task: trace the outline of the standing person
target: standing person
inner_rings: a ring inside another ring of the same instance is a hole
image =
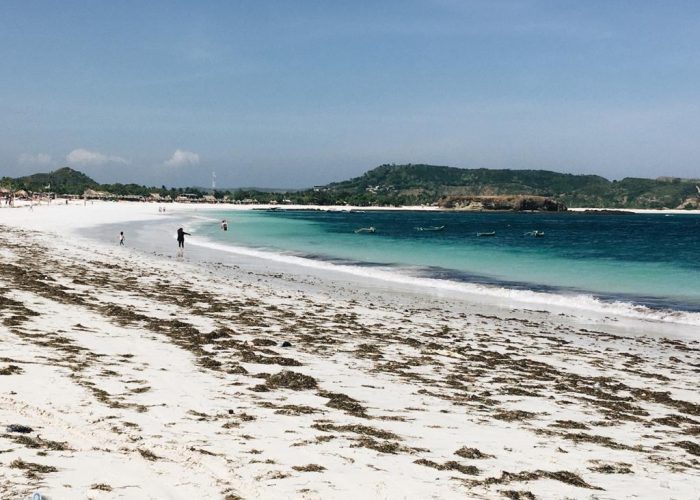
[[[124,235],[123,231],[121,231],[119,237],[119,242],[120,246],[124,246]]]
[[[227,231],[228,227],[228,224],[226,220],[224,218],[221,223],[221,228],[223,231]]]
[[[180,249],[184,250],[184,243],[185,239],[184,236],[186,235],[190,235],[190,233],[185,232],[182,228],[178,228],[177,232],[177,236],[178,246]]]

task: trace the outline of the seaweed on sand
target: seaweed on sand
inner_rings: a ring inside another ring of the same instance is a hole
[[[520,410],[508,410],[506,411],[501,411],[497,412],[494,416],[495,419],[511,422],[512,421],[529,419],[535,417],[536,413]]]
[[[292,468],[297,471],[304,472],[321,472],[327,469],[321,465],[315,464],[307,464],[309,465],[301,466],[293,466]]]
[[[411,452],[415,451],[400,445],[397,441],[402,440],[399,436],[391,432],[376,428],[362,425],[336,425],[328,423],[317,423],[312,425],[313,428],[326,432],[350,432],[359,436],[353,440],[356,442],[350,447],[362,447],[389,454],[396,454],[400,452]]]
[[[630,464],[624,463],[610,463],[606,464],[599,464],[589,468],[591,471],[600,473],[609,474],[629,474],[633,473]]]
[[[638,448],[634,448],[617,442],[611,438],[606,436],[594,435],[583,433],[567,433],[561,435],[563,438],[571,440],[577,443],[583,442],[588,443],[592,443],[607,447],[612,449],[642,451]]]
[[[23,445],[32,449],[42,449],[54,451],[61,451],[70,450],[70,448],[66,442],[62,442],[47,440],[45,440],[38,436],[36,437],[32,437],[25,435],[21,435],[3,434],[2,437],[11,440],[17,444]]]
[[[486,454],[482,452],[476,448],[463,447],[458,450],[454,452],[454,454],[463,458],[470,459],[481,459],[494,458],[494,455]]]
[[[313,377],[299,373],[287,370],[284,370],[278,373],[270,375],[266,378],[265,385],[270,389],[285,388],[298,391],[303,390],[315,389],[317,386],[317,381]]]
[[[503,471],[501,477],[498,478],[494,477],[488,478],[482,483],[487,485],[496,484],[507,484],[511,482],[521,482],[542,479],[550,479],[555,480],[578,487],[597,490],[602,490],[602,488],[591,485],[576,474],[568,471],[551,471],[537,470],[532,472],[525,471],[514,473]]]
[[[38,479],[40,474],[50,473],[59,471],[56,467],[23,461],[23,460],[18,458],[10,463],[10,467],[26,471],[25,474],[29,479]]]
[[[448,461],[443,464],[424,459],[420,459],[413,462],[416,464],[422,465],[434,468],[438,470],[455,470],[461,473],[469,475],[479,475],[479,469],[472,465],[463,465],[458,462],[454,461]]]
[[[570,420],[556,420],[554,424],[550,424],[550,427],[555,427],[559,428],[572,429],[586,430],[589,429],[589,426],[583,423]]]
[[[138,448],[138,451],[144,459],[151,461],[155,461],[159,459],[161,458],[152,452],[149,450],[141,448]]]
[[[670,414],[664,417],[652,419],[652,421],[659,424],[668,426],[673,427],[680,427],[681,424],[700,424],[700,422],[684,416],[675,414]]]
[[[355,444],[351,445],[352,448],[359,447],[367,448],[381,453],[390,454],[397,454],[400,452],[410,452],[413,451],[401,445],[400,443],[392,441],[380,441],[367,437],[361,437],[355,440]]]
[[[696,443],[689,441],[681,441],[674,443],[676,446],[685,450],[689,453],[693,455],[700,456],[700,446]]]
[[[112,487],[110,485],[103,483],[93,483],[90,488],[94,490],[97,490],[109,492],[112,491]]]
[[[384,439],[400,440],[401,438],[397,435],[389,431],[372,427],[361,425],[335,425],[328,423],[315,423],[311,427],[326,432],[349,432],[365,436],[369,436]]]
[[[11,364],[1,369],[0,370],[0,375],[10,375],[19,374],[23,373],[24,370],[20,367],[16,365]]]
[[[342,410],[351,415],[364,418],[369,418],[366,413],[366,408],[356,400],[345,394],[326,391],[319,391],[318,395],[329,399],[325,406],[337,409]]]
[[[536,500],[534,494],[529,491],[525,491],[523,490],[519,491],[513,490],[500,490],[501,495],[511,500]]]

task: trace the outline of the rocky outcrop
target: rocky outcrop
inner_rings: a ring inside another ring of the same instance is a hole
[[[442,208],[448,208],[457,210],[480,211],[547,211],[551,212],[566,211],[567,207],[563,203],[548,197],[538,196],[526,196],[519,195],[515,196],[445,196],[438,200],[437,205]]]

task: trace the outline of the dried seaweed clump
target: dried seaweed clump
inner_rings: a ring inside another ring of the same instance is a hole
[[[494,455],[486,454],[482,452],[476,448],[463,447],[458,450],[454,452],[454,454],[463,458],[470,459],[479,459],[494,458]]]
[[[483,482],[486,484],[507,484],[514,481],[520,482],[525,481],[529,481],[541,479],[550,479],[558,481],[578,487],[596,490],[602,490],[602,488],[591,485],[574,473],[567,471],[551,471],[537,470],[532,472],[526,471],[515,473],[504,471],[500,478],[490,477]]]
[[[610,464],[603,464],[597,465],[593,467],[589,467],[589,470],[600,473],[609,474],[629,474],[633,473],[630,464],[624,463],[614,463]]]
[[[522,490],[520,491],[512,490],[500,490],[501,495],[511,500],[535,500],[536,498],[532,492]]]
[[[326,470],[326,468],[321,465],[315,464],[307,464],[309,465],[301,466],[293,466],[292,468],[297,471],[304,472],[320,472]]]
[[[47,440],[45,440],[38,436],[34,437],[28,436],[24,434],[19,435],[7,434],[3,434],[2,437],[13,441],[18,444],[26,446],[27,448],[36,449],[41,449],[53,451],[63,451],[70,450],[70,448],[66,442],[62,442]]]
[[[145,449],[139,448],[138,451],[144,459],[151,461],[155,461],[159,459],[161,457],[159,457],[149,450]]]
[[[20,367],[19,366],[11,364],[1,369],[0,370],[0,375],[10,375],[19,374],[23,373],[24,370]]]
[[[345,394],[339,393],[335,393],[328,391],[320,391],[317,395],[329,399],[325,406],[337,409],[342,410],[351,415],[359,417],[368,418],[366,414],[366,408],[356,400]]]
[[[424,459],[415,460],[414,463],[434,468],[438,470],[455,470],[464,474],[473,475],[478,475],[480,470],[476,467],[471,465],[464,465],[459,463],[455,461],[448,461],[443,464]]]
[[[696,443],[689,441],[682,441],[680,442],[676,442],[675,445],[685,450],[689,453],[700,457],[700,446]]]
[[[59,471],[56,467],[39,464],[36,463],[26,462],[20,459],[16,459],[10,463],[10,467],[22,470],[24,470],[27,477],[31,479],[37,479],[40,474],[50,473]]]
[[[276,374],[270,375],[266,380],[265,384],[269,389],[285,388],[293,390],[302,390],[315,389],[317,386],[317,382],[313,377],[287,370],[284,370]]]
[[[500,420],[511,422],[511,421],[522,420],[530,419],[536,415],[535,413],[521,410],[512,410],[508,411],[500,411],[494,415],[494,418]]]
[[[375,437],[381,439],[389,439],[400,440],[401,438],[397,435],[389,431],[372,427],[361,425],[355,425],[351,424],[347,425],[340,425],[340,426],[329,423],[315,423],[310,427],[326,432],[349,432],[365,436]]]

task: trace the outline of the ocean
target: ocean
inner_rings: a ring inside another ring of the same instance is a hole
[[[556,303],[578,307],[598,308],[617,314],[640,315],[653,319],[700,323],[700,216],[691,214],[654,214],[600,215],[584,213],[486,213],[410,211],[237,210],[208,212],[192,228],[199,244],[222,250],[236,251],[278,260],[290,259],[308,266],[328,266],[358,274],[449,289],[512,297],[546,305]],[[228,221],[228,231],[223,231],[218,224],[223,218]],[[375,232],[356,232],[357,228],[375,227]],[[544,233],[541,237],[531,236],[532,230]],[[494,236],[477,236],[492,231]],[[443,226],[442,230],[424,230]]]

